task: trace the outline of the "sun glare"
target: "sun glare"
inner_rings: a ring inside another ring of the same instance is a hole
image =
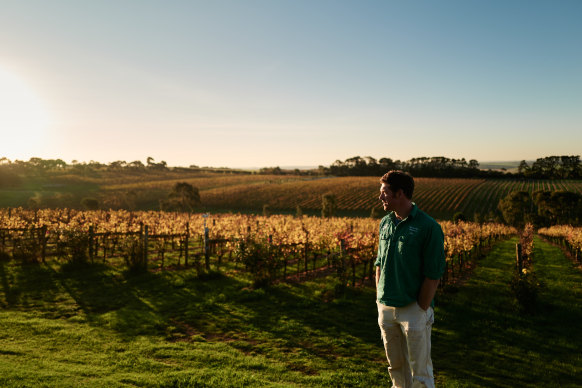
[[[0,125],[1,143],[0,157],[4,156],[14,159],[26,159],[41,151],[48,134],[49,122],[49,116],[42,102],[34,92],[22,79],[0,67]]]

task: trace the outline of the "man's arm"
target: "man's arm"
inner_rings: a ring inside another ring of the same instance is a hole
[[[418,304],[423,310],[427,310],[430,306],[431,302],[435,295],[440,279],[435,280],[425,277],[425,278],[421,287],[418,299]]]
[[[378,289],[378,284],[380,276],[380,266],[376,266],[376,273],[375,280],[376,288],[376,292]]]

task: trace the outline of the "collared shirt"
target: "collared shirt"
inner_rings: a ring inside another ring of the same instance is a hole
[[[394,212],[390,213],[381,220],[380,225],[378,254],[375,265],[380,267],[380,276],[378,284],[377,297],[378,301],[384,305],[396,307],[403,307],[417,300],[424,277],[437,280],[445,273],[444,235],[441,226],[432,218],[422,211],[413,202],[413,207],[408,217],[398,223]],[[430,306],[435,306],[432,300]]]

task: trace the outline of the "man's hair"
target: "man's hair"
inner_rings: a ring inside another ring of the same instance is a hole
[[[400,170],[391,170],[380,178],[380,182],[387,184],[392,192],[395,193],[401,189],[402,189],[404,194],[408,199],[412,199],[414,188],[414,182],[413,177],[409,174]]]

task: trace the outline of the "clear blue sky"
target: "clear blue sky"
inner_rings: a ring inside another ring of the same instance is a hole
[[[424,1],[261,0],[161,1],[134,0],[104,1],[62,1],[0,0],[0,104],[1,157],[24,160],[34,157],[87,161],[142,160],[150,156],[171,166],[318,166],[358,155],[406,160],[420,156],[441,156],[489,161],[528,160],[551,155],[577,155],[582,154],[582,0]]]

